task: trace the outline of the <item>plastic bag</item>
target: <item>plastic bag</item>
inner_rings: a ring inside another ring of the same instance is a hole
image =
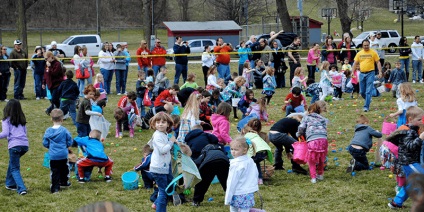
[[[92,131],[93,130],[95,129],[100,131],[101,133],[101,138],[102,140],[106,138],[108,134],[111,123],[104,118],[104,116],[98,117],[100,116],[91,116],[89,122]]]

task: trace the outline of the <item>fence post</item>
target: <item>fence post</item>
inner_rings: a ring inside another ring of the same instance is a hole
[[[43,46],[42,39],[42,29],[40,29],[40,46],[42,47]]]

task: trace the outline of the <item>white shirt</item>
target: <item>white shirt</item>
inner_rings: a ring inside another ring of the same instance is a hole
[[[73,57],[74,65],[74,70],[76,70],[80,68],[80,56],[77,54],[76,53]]]
[[[229,174],[227,180],[227,187],[225,197],[225,205],[229,205],[232,199],[233,195],[239,195],[253,193],[259,190],[258,183],[258,171],[255,163],[252,158],[248,157],[247,155],[243,155],[231,160],[230,161],[230,165]]]
[[[396,102],[398,106],[398,111],[405,110],[406,110],[410,107],[413,106],[417,106],[417,102],[416,101],[410,102],[405,102],[400,98],[398,98]]]
[[[207,85],[211,85],[215,87],[216,88],[220,88],[222,87],[218,85],[217,82],[216,76],[212,74],[210,74],[207,79]]]
[[[202,55],[202,66],[211,67],[209,66],[213,65],[214,59],[215,61],[215,56],[213,54],[205,52],[203,52]]]
[[[108,70],[113,70],[115,66],[113,62],[112,63],[113,58],[113,54],[112,53],[107,51],[105,52],[101,50],[98,55],[99,57],[98,61],[99,67]]]
[[[414,41],[411,45],[412,56],[412,60],[418,60],[423,58],[423,53],[424,49],[423,48],[423,44],[419,43],[417,43]]]
[[[171,162],[171,155],[170,151],[173,146],[173,142],[168,139],[168,135],[165,133],[156,130],[153,135],[151,139],[148,143],[153,150],[151,158],[150,171],[151,172],[161,174],[169,174],[170,168],[169,170],[169,166]]]

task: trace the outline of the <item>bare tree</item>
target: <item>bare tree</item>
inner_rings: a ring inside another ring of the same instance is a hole
[[[282,26],[283,29],[288,32],[293,32],[292,23],[291,25],[290,16],[288,10],[287,5],[285,0],[276,0],[277,12],[281,22]]]
[[[188,21],[190,20],[189,13],[188,14],[189,10],[189,0],[178,0],[179,7],[181,16],[181,21]]]
[[[17,22],[16,24],[18,28],[17,32],[17,36],[20,38],[23,43],[23,48],[26,53],[28,53],[27,33],[27,25],[26,12],[32,5],[38,1],[39,0],[32,0],[28,1],[22,0],[18,0],[18,9],[17,7],[18,17]]]

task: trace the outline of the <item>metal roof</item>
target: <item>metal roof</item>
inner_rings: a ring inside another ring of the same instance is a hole
[[[232,21],[210,21],[202,22],[192,21],[188,21],[186,22],[163,22],[164,25],[171,31],[217,31],[234,30],[241,31],[242,29],[236,22]]]

